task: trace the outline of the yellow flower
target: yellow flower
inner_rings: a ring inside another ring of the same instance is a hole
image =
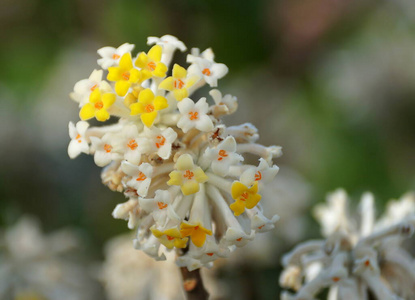
[[[138,56],[135,62],[135,65],[140,68],[144,79],[148,79],[154,76],[158,77],[162,77],[166,76],[167,68],[165,64],[161,62],[162,51],[162,47],[159,45],[155,45],[149,50],[148,54],[141,52]]]
[[[183,238],[180,232],[177,228],[171,228],[164,231],[159,230],[152,226],[151,230],[154,236],[159,239],[159,240],[163,245],[169,249],[172,249],[173,247],[180,248],[185,248],[187,244],[188,238]]]
[[[184,195],[190,195],[198,192],[200,188],[199,184],[206,182],[208,178],[201,168],[194,165],[193,160],[190,154],[184,154],[180,156],[175,165],[175,169],[178,171],[173,171],[169,174],[170,180],[166,183],[169,185],[176,185],[181,187],[181,190]]]
[[[246,208],[250,209],[256,206],[260,200],[262,196],[258,194],[258,182],[256,182],[249,188],[240,182],[236,181],[232,184],[231,191],[232,196],[236,201],[229,206],[234,212],[235,216],[238,216],[244,212]]]
[[[212,231],[205,228],[199,224],[195,225],[192,225],[186,222],[183,222],[180,227],[180,231],[182,238],[190,236],[192,243],[198,247],[202,247],[204,244],[206,240],[206,235],[212,235]]]
[[[124,100],[124,104],[126,107],[130,107],[130,105],[137,102],[138,100],[139,95],[142,90],[144,90],[144,88],[140,86],[135,86],[132,91],[125,96]]]
[[[139,93],[138,98],[138,102],[130,105],[131,115],[136,115],[141,114],[141,120],[147,127],[151,127],[154,121],[158,114],[158,111],[168,107],[168,102],[164,97],[160,96],[155,97],[153,92],[149,89],[145,89]]]
[[[159,88],[167,90],[173,92],[174,96],[177,101],[181,101],[188,96],[188,89],[192,86],[199,80],[199,76],[190,76],[188,79],[186,69],[176,64],[175,64],[173,68],[172,76],[167,78],[160,83]]]
[[[130,53],[125,53],[121,58],[118,67],[109,67],[108,70],[109,72],[106,78],[111,81],[115,81],[115,89],[116,93],[120,96],[125,96],[125,95],[132,84],[140,82],[144,80],[141,72],[133,67],[131,55]]]
[[[82,120],[87,120],[92,118],[95,116],[98,121],[105,121],[109,119],[110,115],[107,110],[115,102],[116,98],[115,94],[111,93],[106,93],[102,94],[98,88],[91,93],[89,99],[89,103],[86,103],[81,109],[79,115]]]

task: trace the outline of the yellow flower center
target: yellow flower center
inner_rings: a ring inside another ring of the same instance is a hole
[[[170,241],[174,239],[174,237],[167,235],[166,236],[169,241]]]
[[[182,89],[184,87],[185,83],[180,79],[176,79],[173,84],[174,88],[178,89]]]
[[[149,62],[147,65],[149,70],[152,71],[154,71],[156,68],[156,63],[154,62]]]
[[[243,192],[241,195],[241,199],[242,201],[246,201],[247,200],[249,196],[248,192]]]
[[[189,170],[186,170],[185,175],[184,173],[184,177],[188,179],[189,180],[190,180],[194,177],[194,173]]]
[[[130,72],[124,72],[121,76],[124,80],[128,81],[130,78]]]
[[[103,107],[104,106],[102,101],[99,101],[95,103],[94,107],[97,109],[102,109]]]
[[[154,105],[150,104],[149,104],[145,106],[145,110],[148,114],[149,113],[153,112],[155,108]]]

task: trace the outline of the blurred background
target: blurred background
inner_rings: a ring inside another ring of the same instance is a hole
[[[237,299],[277,299],[280,254],[288,250],[300,239],[320,236],[318,226],[307,212],[313,204],[323,201],[326,193],[340,187],[344,187],[356,202],[364,191],[373,191],[380,211],[387,201],[415,188],[415,4],[413,0],[368,1],[314,0],[270,0],[136,1],[2,0],[0,14],[0,137],[1,141],[0,196],[0,225],[6,227],[16,223],[20,215],[29,214],[39,218],[46,233],[65,227],[77,227],[83,238],[82,244],[90,262],[100,262],[103,258],[103,245],[112,237],[128,231],[125,222],[111,218],[111,213],[116,204],[123,201],[123,195],[109,191],[100,181],[100,170],[89,156],[82,155],[72,162],[67,155],[68,135],[68,122],[78,120],[77,104],[68,98],[76,82],[88,76],[97,65],[98,56],[96,50],[104,46],[118,46],[126,42],[136,45],[135,51],[149,49],[145,42],[148,36],[175,35],[190,48],[213,48],[217,62],[225,63],[231,71],[218,85],[222,92],[238,96],[239,111],[227,120],[228,124],[251,122],[259,129],[262,144],[283,146],[284,155],[275,162],[281,169],[277,196],[289,211],[275,211],[286,216],[290,230],[276,229],[277,238],[268,243],[267,253],[251,251],[254,258],[223,263],[216,276],[233,283],[232,290],[242,282],[247,288]],[[178,61],[184,61],[185,55],[177,54]]]

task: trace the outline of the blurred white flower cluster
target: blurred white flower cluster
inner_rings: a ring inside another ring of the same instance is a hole
[[[188,69],[174,63],[169,77],[169,70],[175,50],[186,51],[185,45],[175,37],[167,35],[160,38],[150,37],[147,44],[154,45],[147,53],[141,51],[136,57],[132,56],[133,45],[125,44],[117,48],[105,47],[97,51],[103,57],[97,61],[104,70],[94,70],[89,78],[77,82],[70,97],[79,103],[81,122],[68,124],[71,140],[68,150],[71,159],[82,153],[92,154],[97,165],[103,167],[102,180],[112,190],[124,193],[128,200],[124,203],[117,205],[113,213],[113,217],[128,220],[129,229],[138,228],[134,245],[156,259],[165,260],[167,250],[176,248],[179,253],[177,264],[190,270],[209,265],[219,257],[227,257],[231,251],[253,240],[256,233],[272,230],[279,216],[265,217],[260,203],[262,186],[273,179],[279,168],[273,164],[273,158],[281,155],[281,148],[277,146],[266,147],[256,142],[259,136],[255,127],[250,124],[226,127],[221,121],[221,117],[234,113],[238,107],[236,97],[224,95],[217,89],[210,89],[210,102],[204,96],[198,100],[190,98],[196,90],[206,85],[215,88],[219,80],[228,73],[228,69],[224,64],[216,63],[211,48],[202,52],[194,48],[187,57]],[[90,127],[86,120],[94,118],[101,122],[109,120],[111,116],[119,118],[118,122],[106,126]],[[245,154],[259,156],[258,165],[243,164]],[[102,79],[107,70],[107,81]]]
[[[79,256],[79,247],[80,243],[73,232],[65,230],[55,232],[46,236],[41,233],[38,223],[34,219],[27,217],[23,217],[13,226],[3,231],[0,236],[0,299],[10,300],[87,300],[99,298],[98,285],[92,278]]]
[[[413,257],[402,248],[402,242],[413,234],[415,225],[415,196],[411,194],[404,195],[399,201],[393,201],[389,202],[386,212],[376,223],[373,194],[367,193],[363,195],[359,205],[359,221],[352,217],[348,210],[348,199],[346,194],[343,190],[339,190],[328,196],[326,205],[320,205],[315,208],[314,213],[322,228],[322,233],[326,240],[313,240],[305,242],[299,245],[283,257],[283,264],[285,268],[280,278],[281,286],[294,290],[295,294],[283,292],[281,299],[288,300],[294,299],[298,300],[315,299],[317,295],[325,289],[329,289],[328,299],[382,299],[415,299],[415,262]]]

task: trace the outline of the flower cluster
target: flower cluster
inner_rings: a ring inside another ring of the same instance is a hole
[[[266,147],[256,142],[259,136],[255,127],[249,123],[228,127],[223,124],[222,117],[234,113],[237,108],[236,96],[224,95],[217,89],[211,89],[208,98],[195,99],[194,92],[205,85],[215,88],[219,80],[227,74],[228,69],[224,64],[216,63],[211,48],[202,52],[195,48],[187,56],[188,68],[174,64],[169,71],[174,52],[178,49],[183,52],[187,47],[175,37],[167,35],[160,38],[148,37],[149,51],[132,55],[133,45],[125,44],[117,48],[105,47],[97,51],[102,57],[97,61],[103,70],[94,70],[89,78],[77,82],[70,97],[80,104],[80,122],[69,124],[69,134],[72,139],[67,152],[72,159],[81,153],[92,154],[97,165],[103,167],[102,181],[112,190],[124,193],[128,200],[124,203],[118,204],[113,212],[115,218],[128,220],[129,229],[138,228],[134,245],[156,259],[164,260],[166,251],[175,248],[179,255],[176,263],[191,270],[204,266],[210,266],[215,259],[228,256],[232,250],[254,239],[255,233],[272,230],[279,216],[265,217],[260,203],[262,186],[273,179],[279,168],[273,164],[273,158],[281,155],[281,148],[277,146]],[[106,126],[90,127],[87,121],[94,118],[100,122],[106,121],[112,117],[118,117],[118,122]],[[246,153],[260,157],[257,165],[243,164]],[[105,71],[107,80],[103,79]]]
[[[317,206],[314,212],[322,227],[322,233],[326,240],[313,240],[305,242],[299,245],[283,257],[283,264],[285,268],[280,279],[281,286],[297,291],[295,296],[285,291],[280,299],[291,300],[300,300],[314,299],[324,288],[329,288],[329,294],[328,299],[354,299],[361,300],[370,298],[377,299],[414,299],[415,291],[415,266],[413,257],[401,247],[403,241],[413,234],[415,226],[415,196],[411,194],[404,195],[399,201],[391,201],[388,205],[386,212],[379,220],[375,222],[374,198],[371,193],[363,194],[360,204],[360,220],[353,219],[348,212],[347,195],[343,190],[339,190],[328,196],[326,205]]]

